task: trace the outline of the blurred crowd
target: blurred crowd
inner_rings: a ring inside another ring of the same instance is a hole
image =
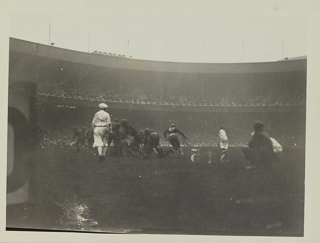
[[[291,92],[282,88],[267,86],[269,91],[262,92],[266,87],[245,88],[238,90],[240,86],[233,87],[222,84],[215,89],[209,85],[199,88],[197,84],[190,82],[185,85],[175,82],[171,84],[159,85],[159,82],[150,83],[146,82],[128,82],[120,86],[119,82],[109,82],[101,83],[93,81],[82,82],[81,84],[76,81],[72,83],[70,80],[58,82],[57,79],[47,79],[38,83],[37,92],[38,95],[91,101],[116,102],[126,103],[145,104],[188,106],[282,106],[305,105],[306,99],[305,92],[300,88],[293,88]],[[54,128],[50,126],[44,138],[44,143],[48,146],[61,146],[59,147],[71,146],[73,134],[72,127],[66,127],[62,129]],[[217,134],[208,127],[203,127],[203,132],[190,130],[186,131],[188,138],[188,143],[193,146],[217,146],[218,140]],[[232,132],[229,140],[231,145],[238,146],[244,145],[248,140],[247,131],[242,132]],[[296,137],[290,136],[276,137],[283,145],[294,146],[297,140]],[[163,145],[169,145],[162,137],[160,143]],[[186,125],[186,129],[191,127]]]
[[[50,128],[52,129],[44,129],[47,133],[45,134],[43,138],[43,142],[44,146],[49,146],[64,147],[71,146],[71,145],[73,141],[73,132],[72,128],[60,129],[56,129]]]
[[[146,90],[138,87],[128,90],[125,89],[120,92],[110,87],[92,86],[82,87],[80,90],[78,87],[70,85],[53,85],[50,83],[43,82],[38,85],[38,95],[75,99],[95,101],[116,102],[146,104],[170,105],[189,106],[201,105],[202,106],[280,106],[305,105],[306,99],[305,92],[302,92],[298,95],[275,95],[255,93],[245,94],[233,93],[232,95],[223,93],[216,93],[213,95],[206,93],[201,94],[200,92],[191,94],[182,92],[181,90],[172,90],[161,93],[161,91],[155,90]]]

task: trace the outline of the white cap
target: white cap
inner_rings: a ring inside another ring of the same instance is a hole
[[[99,106],[100,109],[104,109],[109,108],[107,107],[109,106],[104,103],[100,103]]]

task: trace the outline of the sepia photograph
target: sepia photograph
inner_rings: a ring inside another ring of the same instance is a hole
[[[220,6],[216,1],[189,1],[177,4],[158,1],[104,1],[85,1],[76,8],[68,11],[57,11],[58,2],[48,2],[48,11],[13,11],[9,14],[8,49],[3,55],[8,59],[6,189],[5,224],[6,232],[40,232],[136,235],[249,236],[304,238],[305,234],[306,129],[307,125],[308,19],[301,15],[277,16],[283,5],[274,5],[270,10],[274,15],[223,16],[218,14]]]

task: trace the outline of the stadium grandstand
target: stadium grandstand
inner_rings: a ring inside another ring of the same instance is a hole
[[[30,108],[35,111],[35,122],[48,131],[47,142],[54,144],[64,144],[73,126],[85,126],[90,127],[92,118],[100,102],[106,102],[113,118],[125,118],[138,129],[150,127],[157,131],[162,132],[173,122],[186,132],[192,145],[212,146],[217,144],[218,127],[223,126],[227,132],[231,145],[241,145],[249,140],[253,122],[260,119],[266,123],[268,132],[283,144],[289,146],[305,146],[306,83],[307,58],[303,57],[262,63],[232,63],[228,64],[210,63],[182,63],[142,60],[74,51],[13,38],[10,38],[9,75],[9,106],[17,101],[21,95],[33,97]]]

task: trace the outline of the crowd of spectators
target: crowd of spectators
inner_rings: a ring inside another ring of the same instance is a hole
[[[189,106],[281,106],[304,105],[306,99],[305,92],[301,92],[297,94],[283,92],[282,96],[273,91],[265,92],[231,92],[227,93],[227,88],[225,92],[216,90],[204,89],[202,93],[200,89],[190,89],[185,87],[182,89],[172,88],[168,88],[161,90],[160,86],[155,87],[136,86],[127,84],[123,87],[112,85],[107,83],[103,85],[93,82],[87,85],[69,82],[59,83],[52,80],[47,80],[38,83],[37,91],[38,95],[92,101],[118,102],[125,103],[147,104]],[[71,146],[73,134],[72,127],[60,129],[49,128],[44,138],[44,142],[46,146],[57,146],[62,147]],[[188,130],[188,144],[195,146],[217,146],[218,140],[216,134],[210,133],[202,133],[198,131]],[[247,132],[242,133],[235,133],[230,136],[230,144],[236,146],[241,146],[245,145],[248,139]],[[298,143],[295,135],[277,138],[283,145],[291,146],[303,144],[302,142]],[[165,145],[169,145],[167,141],[161,139],[161,144]]]
[[[72,128],[60,129],[56,129],[50,128],[52,129],[44,129],[46,132],[45,136],[44,134],[43,142],[45,147],[47,146],[64,147],[71,146],[71,145],[73,141],[73,132]]]
[[[40,95],[74,99],[96,101],[117,102],[127,103],[148,104],[167,105],[190,106],[273,106],[305,105],[306,98],[304,91],[297,95],[288,94],[284,95],[277,95],[267,94],[263,95],[259,93],[242,94],[236,93],[231,94],[219,93],[211,94],[207,92],[202,94],[201,92],[192,94],[188,93],[184,93],[180,90],[171,90],[168,92],[161,92],[161,90],[148,90],[147,92],[143,89],[139,89],[139,87],[132,87],[131,89],[117,90],[111,87],[92,86],[84,87],[80,89],[74,85],[53,85],[43,82],[38,84],[38,94]]]

